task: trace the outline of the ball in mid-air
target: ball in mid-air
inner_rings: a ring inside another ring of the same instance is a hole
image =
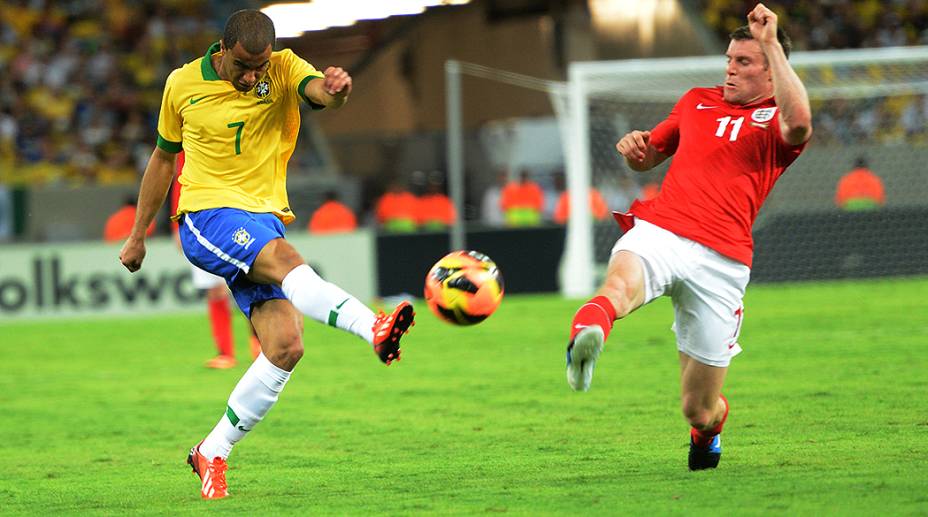
[[[441,258],[429,271],[425,283],[424,295],[429,308],[442,320],[452,324],[465,326],[479,323],[491,315],[499,305],[503,297],[504,287],[502,275],[494,262],[484,254],[474,251],[454,251]]]

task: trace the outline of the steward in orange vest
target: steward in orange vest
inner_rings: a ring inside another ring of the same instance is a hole
[[[116,242],[125,240],[130,235],[134,222],[136,214],[136,201],[128,197],[122,207],[111,215],[106,221],[103,234],[103,239],[107,242]],[[146,232],[146,236],[151,236],[155,230],[155,223],[153,220]]]
[[[456,214],[456,210],[451,200],[443,191],[441,182],[432,181],[428,183],[427,192],[420,197],[418,203],[418,211],[417,222],[423,229],[438,230],[445,229],[454,224]]]
[[[544,205],[544,195],[540,185],[529,179],[528,172],[524,171],[520,173],[520,182],[509,182],[502,190],[500,203],[508,226],[536,226],[540,223]]]
[[[357,221],[355,215],[349,207],[339,201],[337,194],[333,191],[326,192],[326,200],[313,214],[307,228],[310,233],[319,234],[325,234],[351,232],[357,228]]]
[[[389,187],[388,191],[384,193],[378,201],[375,208],[375,217],[385,230],[395,232],[411,232],[417,229],[417,206],[418,200],[416,196],[407,190],[399,182],[393,182]]]
[[[857,211],[877,209],[885,204],[885,193],[882,180],[868,168],[865,158],[858,158],[855,164],[855,168],[844,175],[838,182],[835,197],[835,204],[844,211]]]

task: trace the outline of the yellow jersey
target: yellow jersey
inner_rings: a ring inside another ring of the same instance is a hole
[[[171,154],[185,150],[185,162],[179,181],[182,187],[176,215],[212,208],[236,208],[259,213],[273,213],[287,225],[294,220],[286,190],[287,163],[294,150],[300,126],[299,101],[304,100],[314,108],[323,108],[302,95],[308,80],[324,77],[322,73],[288,49],[272,53],[268,70],[249,93],[237,91],[230,82],[221,79],[212,64],[211,56],[220,49],[218,41],[209,48],[204,56],[173,71],[167,78],[159,116],[157,146]]]

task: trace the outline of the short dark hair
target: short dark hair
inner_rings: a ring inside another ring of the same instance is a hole
[[[251,54],[259,54],[265,51],[269,44],[273,48],[276,39],[276,35],[273,22],[268,16],[259,10],[249,9],[243,9],[232,14],[228,19],[225,25],[222,38],[225,48],[231,50],[237,43],[241,43],[244,49]]]
[[[792,45],[791,44],[791,39],[785,31],[781,27],[777,27],[777,39],[783,49],[785,55],[788,59],[789,57]],[[731,32],[729,36],[731,40],[749,40],[754,38],[748,25],[743,25]]]

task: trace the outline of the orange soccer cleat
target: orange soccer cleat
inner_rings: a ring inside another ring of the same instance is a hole
[[[238,363],[234,357],[227,355],[217,355],[217,356],[207,361],[204,365],[208,368],[217,369],[226,369],[233,368]]]
[[[198,451],[199,444],[191,449],[186,462],[192,467],[194,473],[200,477],[201,481],[201,496],[205,499],[221,499],[228,495],[227,485],[225,475],[227,468],[227,464],[225,460],[219,457],[214,458],[211,462]]]
[[[415,312],[412,305],[405,301],[399,304],[390,315],[380,312],[375,321],[372,328],[374,334],[373,343],[374,352],[385,364],[389,365],[394,361],[399,361],[401,352],[399,347],[401,338],[414,323]]]

